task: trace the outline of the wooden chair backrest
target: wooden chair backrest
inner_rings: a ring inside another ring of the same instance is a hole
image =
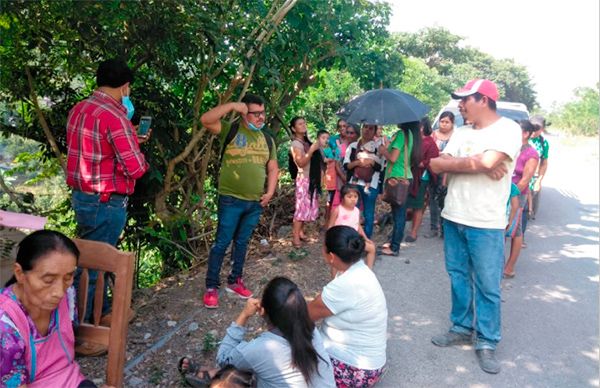
[[[128,329],[128,313],[131,303],[135,258],[133,253],[121,251],[106,243],[79,239],[73,239],[80,252],[78,267],[83,269],[80,280],[78,292],[78,314],[81,320],[86,314],[88,283],[88,270],[94,270],[98,271],[92,316],[92,323],[81,322],[77,332],[77,338],[83,341],[102,344],[108,347],[108,355],[106,375],[106,384],[110,386],[123,387],[125,357]],[[104,282],[104,275],[107,271],[114,274],[114,285],[112,289],[112,315],[110,328],[99,325],[102,311]]]

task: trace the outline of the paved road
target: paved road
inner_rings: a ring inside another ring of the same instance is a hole
[[[439,349],[430,343],[431,336],[447,330],[450,302],[448,277],[445,271],[441,239],[433,241],[420,237],[415,244],[402,249],[400,258],[384,257],[376,266],[375,270],[386,294],[389,312],[388,333],[388,371],[380,386],[387,387],[580,387],[599,386],[598,308],[599,256],[599,190],[598,140],[575,145],[554,136],[551,140],[550,166],[538,217],[529,226],[526,234],[527,248],[522,251],[515,278],[503,282],[503,338],[497,352],[503,368],[499,375],[490,375],[480,371],[472,346]],[[410,264],[403,263],[408,256]]]

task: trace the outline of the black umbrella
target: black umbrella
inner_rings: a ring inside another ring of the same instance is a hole
[[[393,89],[374,89],[366,92],[360,96],[356,97],[349,102],[337,112],[338,116],[350,123],[358,123],[380,125],[398,124],[407,122],[418,121],[422,118],[430,111],[430,107],[409,94]]]

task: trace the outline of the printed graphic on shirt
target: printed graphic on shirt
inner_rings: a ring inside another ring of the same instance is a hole
[[[246,200],[259,200],[264,192],[264,186],[266,178],[266,165],[270,158],[270,151],[264,135],[259,131],[251,131],[241,125],[233,141],[226,146],[222,161],[219,179],[219,193]]]

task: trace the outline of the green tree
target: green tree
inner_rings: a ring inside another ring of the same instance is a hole
[[[574,134],[589,136],[598,136],[600,129],[600,84],[596,84],[596,88],[586,87],[582,87],[574,89],[574,99],[560,107],[550,114],[549,119],[553,124],[559,128],[565,129]]]
[[[429,27],[414,33],[399,33],[394,36],[398,49],[403,55],[416,57],[422,59],[430,68],[435,69],[441,76],[446,77],[447,86],[443,90],[450,91],[462,85],[468,80],[474,78],[485,78],[493,80],[498,85],[501,99],[511,101],[523,102],[531,110],[537,107],[536,94],[530,77],[525,67],[516,63],[511,59],[497,59],[472,47],[460,47],[464,38],[450,33],[447,29],[439,27]],[[403,83],[406,88],[406,82],[411,82],[408,80]]]
[[[450,94],[452,90],[448,83],[446,78],[441,76],[436,69],[428,67],[423,59],[411,57],[404,60],[405,68],[402,81],[398,86],[399,89],[414,96],[431,107],[430,116],[435,115],[441,107],[447,103]]]
[[[363,0],[326,0],[322,1],[266,0],[259,1],[227,0],[129,1],[17,0],[3,3],[0,26],[3,41],[0,47],[0,95],[14,119],[0,121],[1,132],[15,133],[44,143],[47,154],[54,155],[64,167],[65,123],[69,109],[93,90],[95,70],[99,61],[113,57],[125,58],[137,74],[131,94],[137,112],[133,122],[146,113],[153,116],[153,140],[143,148],[152,168],[138,184],[130,209],[131,218],[125,235],[141,239],[138,244],[156,247],[162,251],[166,270],[187,264],[191,258],[203,256],[215,223],[214,209],[217,143],[199,124],[199,115],[216,104],[237,99],[249,91],[266,96],[270,127],[276,132],[284,121],[290,105],[301,92],[316,82],[321,69],[344,69],[363,60],[374,70],[378,64],[385,72],[370,71],[360,82],[364,85],[387,84],[398,78],[401,60],[388,65],[385,61],[390,55],[386,31],[390,10],[388,4]],[[356,66],[351,69],[357,74],[361,70]]]

